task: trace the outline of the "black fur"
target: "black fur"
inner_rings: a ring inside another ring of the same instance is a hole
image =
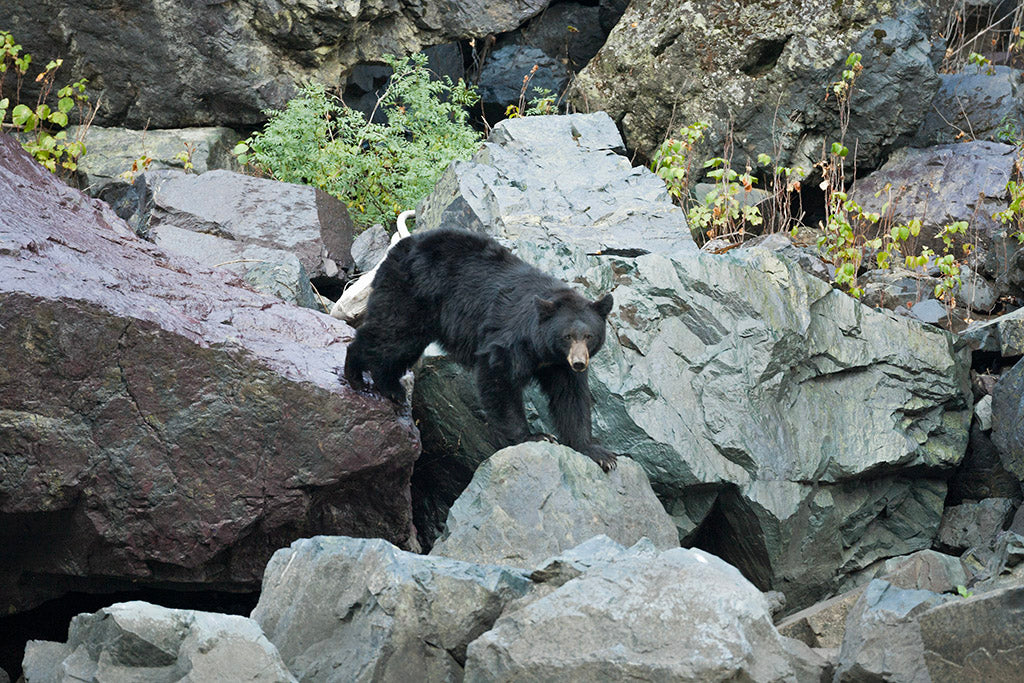
[[[491,424],[506,445],[552,437],[529,433],[521,393],[529,381],[537,380],[548,398],[559,441],[593,458],[606,471],[614,468],[616,455],[591,440],[591,401],[586,370],[574,371],[567,360],[571,341],[584,342],[590,357],[600,349],[605,339],[605,320],[612,306],[611,294],[594,303],[584,298],[559,280],[523,262],[491,238],[466,231],[443,229],[418,233],[396,244],[376,273],[365,319],[347,353],[344,376],[354,388],[364,388],[363,372],[368,370],[378,391],[396,403],[404,403],[405,395],[399,379],[416,362],[427,345],[436,340],[461,364],[475,369],[479,394]]]

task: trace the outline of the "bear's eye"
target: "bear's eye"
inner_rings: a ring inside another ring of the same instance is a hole
[[[572,337],[572,335],[571,334],[568,334],[564,335],[564,340],[569,341],[571,341]]]

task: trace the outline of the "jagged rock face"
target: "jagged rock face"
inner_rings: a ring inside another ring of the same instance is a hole
[[[846,2],[820,0],[732,2],[656,0],[631,4],[600,51],[579,74],[572,100],[581,111],[605,110],[621,125],[627,144],[648,156],[680,127],[703,119],[712,125],[702,150],[707,156],[721,156],[725,139],[730,130],[736,154],[755,159],[759,153],[770,153],[780,165],[811,168],[822,156],[823,143],[838,139],[838,119],[834,96],[826,101],[826,91],[840,76],[849,53],[862,52],[864,69],[856,85],[846,143],[856,154],[859,168],[876,166],[891,147],[915,134],[938,87],[932,48],[929,8],[921,4],[865,0]]]
[[[294,84],[312,78],[324,83],[343,83],[346,72],[357,63],[378,60],[385,54],[405,54],[429,46],[511,30],[547,7],[547,0],[519,0],[497,3],[437,2],[422,3],[387,0],[336,2],[300,0],[196,3],[177,0],[157,0],[143,4],[129,1],[69,3],[55,10],[24,0],[5,2],[5,26],[38,61],[64,56],[66,73],[90,79],[94,99],[101,95],[104,102],[98,122],[141,127],[165,128],[198,125],[254,126],[266,120],[262,110],[281,106],[294,92]]]
[[[71,621],[67,642],[29,641],[24,661],[25,683],[41,683],[60,680],[157,681],[243,680],[264,683],[295,683],[296,679],[287,669],[274,645],[269,642],[257,624],[246,617],[188,610],[169,609],[148,603],[135,601],[115,604],[92,614],[81,614]]]
[[[558,204],[557,189],[535,181],[528,169],[545,167],[544,153],[559,157],[571,144],[565,123],[516,120],[513,136],[499,123],[484,156],[451,168],[452,181],[424,202],[432,212],[465,227],[490,230],[526,261],[570,283],[592,298],[611,292],[615,299],[606,344],[590,364],[595,439],[613,450],[628,453],[643,467],[686,544],[697,544],[736,564],[761,590],[782,590],[796,609],[826,594],[838,578],[882,559],[929,547],[941,517],[948,471],[958,464],[967,445],[970,407],[966,354],[954,351],[952,338],[945,332],[866,307],[774,253],[756,247],[720,255],[700,253],[679,239],[670,220],[650,221],[668,201],[665,195],[636,199],[629,214],[608,214],[596,224],[585,211],[571,212],[580,204]],[[479,422],[467,379],[435,359],[417,371],[418,395],[439,397],[421,416],[438,418],[441,424],[424,425],[443,454],[461,463],[479,461],[491,454],[469,452],[486,443],[486,426]],[[540,134],[529,125],[549,133],[549,145],[525,153],[497,142]],[[589,171],[616,147],[616,140],[588,141],[594,161],[583,154],[575,163]],[[537,431],[550,430],[542,395],[526,392]],[[535,213],[522,208],[526,202],[535,207],[558,206],[561,212]],[[443,417],[448,405],[462,405],[454,421]],[[531,189],[529,200],[516,200],[518,187]],[[573,125],[581,132],[587,127],[579,117]],[[633,182],[646,182],[639,171]]]
[[[388,403],[347,390],[335,374],[354,331],[339,321],[253,292],[231,274],[165,253],[139,238],[103,204],[67,187],[36,164],[8,137],[0,137],[0,498],[0,542],[6,550],[0,573],[0,600],[6,609],[22,609],[70,589],[108,590],[113,582],[180,584],[234,590],[254,588],[272,551],[301,535],[322,532],[377,536],[408,543],[411,526],[408,481],[420,446],[415,426]]]
[[[509,601],[522,597],[531,585],[524,571],[404,552],[382,540],[335,537],[318,537],[300,540],[275,553],[267,568],[260,601],[252,614],[299,680],[340,681],[432,681],[461,680],[467,644],[491,627]]]

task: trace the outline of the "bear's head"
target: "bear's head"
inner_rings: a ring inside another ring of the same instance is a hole
[[[552,362],[560,362],[564,359],[574,371],[581,372],[586,371],[591,356],[595,354],[604,343],[606,319],[613,305],[613,298],[610,293],[594,303],[570,290],[566,290],[549,299],[534,297],[539,314],[540,336],[539,345]]]

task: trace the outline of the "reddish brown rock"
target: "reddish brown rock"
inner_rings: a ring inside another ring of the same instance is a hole
[[[0,549],[0,605],[5,611],[23,609],[67,590],[107,590],[130,583],[239,590],[256,589],[270,554],[301,536],[323,534],[377,537],[408,546],[411,528],[409,477],[421,444],[410,418],[386,402],[350,390],[335,374],[354,331],[338,320],[255,293],[230,272],[206,268],[141,240],[105,206],[64,185],[32,161],[12,139],[0,135]]]

